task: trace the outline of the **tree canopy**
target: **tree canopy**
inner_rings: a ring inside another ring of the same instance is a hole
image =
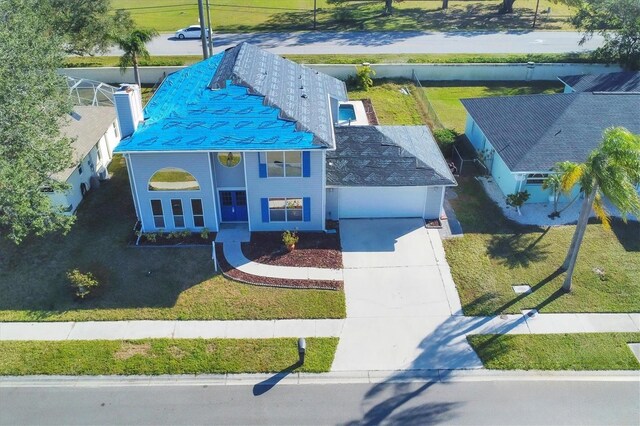
[[[129,12],[122,10],[117,10],[113,14],[110,0],[42,0],[35,3],[37,10],[40,15],[49,17],[43,23],[43,27],[48,26],[52,31],[63,38],[65,51],[70,54],[83,55],[89,55],[106,52],[111,46],[115,38],[130,28],[132,22]]]
[[[605,39],[603,46],[596,50],[595,54],[598,58],[617,63],[626,68],[633,70],[640,70],[640,0],[555,0],[577,8],[576,14],[570,19],[573,25],[584,31],[583,43],[597,33],[603,35]]]
[[[134,28],[129,33],[116,39],[117,43],[124,53],[119,60],[120,69],[123,71],[130,66],[134,66],[134,71],[136,84],[141,85],[138,66],[140,58],[149,59],[150,55],[146,48],[146,44],[159,34],[158,32],[152,29],[142,29]]]
[[[64,57],[61,38],[50,31],[35,31],[36,28],[46,28],[45,17],[36,11],[35,0],[5,0],[0,3],[0,60],[3,65],[0,69],[0,234],[18,243],[30,234],[41,235],[51,231],[69,229],[73,219],[52,206],[47,195],[41,191],[45,188],[58,188],[62,185],[53,179],[53,175],[72,165],[70,141],[61,136],[59,128],[61,118],[67,116],[72,107],[66,88],[66,82],[56,71]]]

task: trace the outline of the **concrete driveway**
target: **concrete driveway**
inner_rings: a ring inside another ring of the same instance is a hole
[[[448,268],[438,231],[425,229],[423,219],[363,219],[359,220],[340,220],[340,227],[343,255],[347,316],[332,369],[336,371],[421,369],[480,368],[481,363],[455,325],[460,323],[451,319],[461,314],[459,298]]]

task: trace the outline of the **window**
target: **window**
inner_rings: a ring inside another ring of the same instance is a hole
[[[289,152],[267,152],[267,169],[269,177],[301,177],[302,173],[301,152],[297,151],[293,151]]]
[[[185,227],[183,210],[182,203],[181,199],[171,199],[171,205],[174,223],[175,228],[181,228]]]
[[[82,165],[79,165],[78,167],[78,171],[79,175],[82,175],[83,171]]]
[[[302,198],[269,198],[269,207],[270,221],[275,222],[283,222],[302,221],[303,217],[302,212]]]
[[[151,200],[151,204],[154,221],[154,226],[157,228],[164,228],[165,224],[162,205],[161,200]]]
[[[241,159],[241,154],[232,152],[226,153],[218,153],[218,162],[222,165],[226,167],[232,168],[236,166],[240,163]]]
[[[204,227],[204,219],[202,201],[199,199],[192,199],[191,202],[194,226],[197,227]]]
[[[119,137],[117,125],[114,123],[113,122],[113,127],[114,133],[117,139]]]
[[[529,174],[527,175],[526,184],[529,185],[542,185],[544,181],[549,175],[550,174],[544,173],[538,173],[534,174]]]
[[[166,168],[156,171],[149,180],[148,189],[150,191],[191,191],[200,190],[199,184],[195,177],[184,170],[176,168]]]
[[[99,144],[96,149],[97,153],[97,158],[100,163],[102,163],[102,154]]]

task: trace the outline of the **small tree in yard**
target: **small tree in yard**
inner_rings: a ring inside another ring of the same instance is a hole
[[[100,282],[96,279],[92,273],[81,273],[78,269],[74,269],[67,272],[67,277],[75,293],[76,297],[83,299],[88,296],[91,292],[100,286]]]
[[[527,191],[521,191],[521,192],[510,194],[506,197],[506,201],[507,205],[514,207],[519,215],[521,215],[520,207],[529,199],[530,195]]]
[[[578,183],[584,195],[584,199],[574,234],[566,257],[562,267],[567,273],[562,289],[568,292],[571,290],[573,274],[579,250],[586,230],[589,217],[592,209],[601,220],[605,229],[610,227],[609,219],[603,202],[604,196],[620,211],[625,222],[628,214],[640,215],[640,197],[635,189],[640,182],[640,135],[634,135],[622,127],[607,129],[604,133],[602,144],[590,154],[585,163],[579,164],[568,164],[567,169],[562,177],[563,191],[568,192]]]
[[[559,217],[560,213],[558,210],[558,205],[559,199],[563,192],[563,184],[562,177],[566,171],[572,167],[572,163],[568,162],[559,162],[554,168],[554,172],[549,175],[542,183],[542,190],[551,190],[553,198],[553,210],[549,217],[552,218]]]
[[[136,84],[140,85],[139,64],[139,59],[149,59],[150,55],[146,47],[146,43],[150,42],[154,37],[158,35],[157,31],[153,29],[133,29],[131,32],[116,39],[117,43],[124,53],[120,58],[119,63],[121,71],[122,73],[128,66],[133,66]]]
[[[356,75],[356,82],[359,88],[367,92],[373,85],[373,79],[372,77],[376,74],[374,70],[368,65],[364,65],[357,68]]]

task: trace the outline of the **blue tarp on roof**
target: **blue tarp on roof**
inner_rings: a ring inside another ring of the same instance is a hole
[[[133,135],[122,140],[115,151],[122,152],[193,151],[208,150],[241,151],[262,150],[315,149],[323,147],[314,143],[314,134],[296,130],[296,122],[279,118],[279,109],[264,104],[264,96],[249,94],[247,88],[231,84],[222,89],[210,90],[208,86],[224,54],[224,52],[168,76],[144,110],[145,122],[140,125]]]

